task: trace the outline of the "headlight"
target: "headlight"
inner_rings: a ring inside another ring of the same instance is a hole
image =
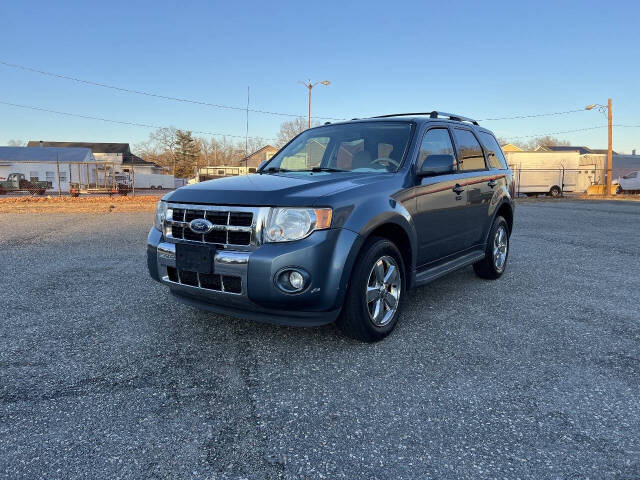
[[[167,211],[167,202],[161,200],[157,204],[154,220],[154,225],[157,230],[163,231],[163,223],[165,219]]]
[[[265,242],[282,242],[298,240],[304,238],[314,231],[330,228],[332,215],[332,210],[328,208],[313,209],[307,208],[272,208],[268,218],[265,233]]]

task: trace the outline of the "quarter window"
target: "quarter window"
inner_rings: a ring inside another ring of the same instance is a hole
[[[481,146],[473,133],[468,130],[458,129],[454,129],[454,135],[460,155],[460,168],[462,171],[481,170],[487,169],[486,168],[485,162]]]
[[[482,143],[487,151],[488,155],[489,164],[491,168],[500,169],[507,169],[507,163],[504,155],[498,143],[493,135],[484,131],[479,133]]]
[[[454,159],[455,163],[455,156],[453,147],[450,136],[446,128],[435,128],[428,130],[423,139],[420,151],[418,163],[418,169],[420,169],[426,158],[430,155],[451,155]]]

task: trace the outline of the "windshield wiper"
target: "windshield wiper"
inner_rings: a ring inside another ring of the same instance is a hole
[[[351,170],[349,170],[336,168],[330,167],[312,167],[311,172],[347,172]]]
[[[259,174],[260,173],[274,173],[285,172],[289,172],[292,170],[276,167],[271,167],[264,169],[260,170]]]

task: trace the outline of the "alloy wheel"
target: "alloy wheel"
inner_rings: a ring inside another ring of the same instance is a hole
[[[401,292],[401,280],[399,267],[395,259],[391,256],[385,255],[378,259],[374,264],[369,275],[365,293],[367,308],[371,322],[378,327],[382,327],[390,323],[394,316],[397,310]]]
[[[504,269],[504,267],[506,260],[508,248],[508,236],[504,225],[500,225],[495,234],[494,239],[493,251],[494,263],[495,268],[500,272]]]

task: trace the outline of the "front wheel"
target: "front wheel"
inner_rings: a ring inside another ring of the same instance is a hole
[[[404,264],[400,252],[392,242],[384,238],[374,237],[367,241],[363,247],[353,270],[342,313],[337,324],[346,335],[355,339],[367,342],[373,342],[381,340],[391,333],[399,319],[402,296],[406,285]]]
[[[489,235],[484,259],[473,264],[474,271],[479,277],[487,279],[496,279],[502,276],[506,268],[509,252],[509,232],[506,220],[501,216],[496,216]]]

